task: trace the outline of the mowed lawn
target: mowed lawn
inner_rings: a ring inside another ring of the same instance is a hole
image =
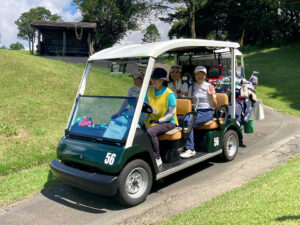
[[[259,84],[256,89],[258,97],[262,99],[264,104],[272,107],[277,111],[297,116],[300,116],[300,43],[295,43],[289,45],[278,47],[261,48],[253,47],[243,49],[245,60],[246,73],[248,78],[254,70],[260,72],[259,79]]]
[[[200,225],[237,224],[241,225],[250,224],[300,224],[300,157],[288,163],[280,166],[268,173],[260,176],[242,187],[229,192],[215,198],[205,203],[198,207],[183,214],[178,215],[169,220],[161,224],[166,225]]]
[[[63,134],[67,121],[83,72],[85,64],[78,65],[29,55],[24,51],[0,50],[0,80],[1,84],[0,95],[0,177],[5,176],[23,170],[49,163],[56,156],[55,152],[58,141]],[[115,75],[111,76],[108,70],[97,68],[92,69],[93,80],[90,89],[95,91],[100,95],[104,95],[110,93],[117,95],[125,95],[132,82],[128,76]]]

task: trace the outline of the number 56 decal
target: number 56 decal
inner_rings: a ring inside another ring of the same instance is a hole
[[[105,164],[113,165],[113,164],[115,160],[116,155],[114,152],[113,154],[109,152],[108,152],[104,161]]]

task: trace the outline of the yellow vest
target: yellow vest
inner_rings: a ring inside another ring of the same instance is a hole
[[[153,108],[157,110],[157,114],[151,113],[148,118],[145,122],[145,124],[147,128],[153,126],[158,125],[154,123],[153,122],[150,126],[150,121],[153,120],[157,120],[165,116],[166,113],[168,109],[168,98],[169,94],[174,93],[170,90],[172,89],[167,88],[165,92],[162,95],[158,96],[155,95],[154,88],[151,88],[148,92],[148,99],[149,103],[152,107]],[[178,122],[176,113],[175,112],[174,119],[177,126],[178,124]]]

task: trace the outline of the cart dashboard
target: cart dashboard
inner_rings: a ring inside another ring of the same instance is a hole
[[[97,141],[104,142],[118,143],[121,144],[125,142],[131,125],[138,98],[130,97],[102,96],[94,96],[80,95],[76,101],[75,109],[70,122],[66,131],[67,135],[93,139]]]

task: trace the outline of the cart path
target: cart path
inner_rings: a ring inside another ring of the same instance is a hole
[[[29,225],[68,224],[76,225],[87,224],[152,224],[193,208],[214,197],[228,191],[241,186],[261,174],[270,170],[279,164],[284,163],[288,157],[296,153],[300,153],[300,119],[298,118],[275,112],[269,108],[265,108],[266,119],[262,121],[255,121],[256,125],[256,133],[244,136],[247,147],[239,149],[239,153],[235,160],[228,163],[224,163],[217,158],[206,161],[166,178],[163,183],[158,183],[154,184],[152,191],[145,202],[135,207],[126,209],[121,206],[111,198],[93,195],[77,189],[64,185],[50,190],[44,191],[17,203],[17,205],[5,206],[0,209],[0,225],[19,224]]]

